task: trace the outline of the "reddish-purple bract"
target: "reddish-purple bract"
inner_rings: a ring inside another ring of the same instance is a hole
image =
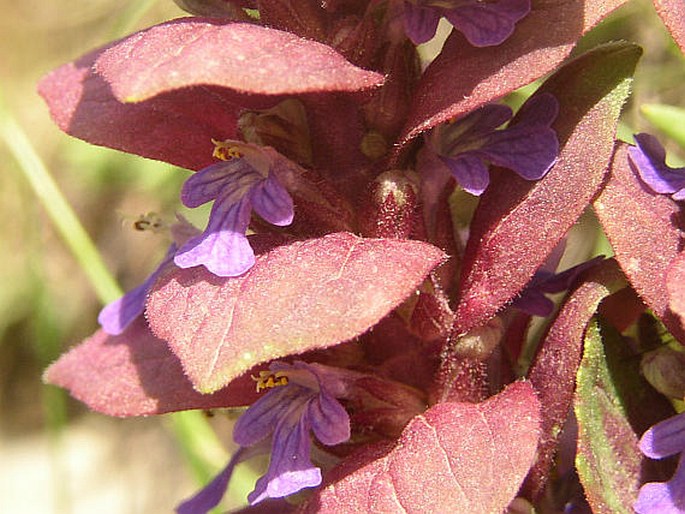
[[[95,71],[111,85],[114,96],[122,102],[137,102],[181,88],[200,86],[217,86],[241,93],[272,96],[327,92],[353,92],[380,86],[383,82],[382,75],[356,67],[328,46],[296,36],[290,33],[252,24],[223,22],[215,19],[187,18],[161,24],[137,33],[116,43],[102,53],[95,63]]]
[[[460,32],[454,31],[447,41],[439,57],[432,62],[421,79],[408,120],[400,140],[404,144],[421,133],[454,117],[459,117],[487,103],[498,99],[520,87],[532,82],[554,69],[569,53],[580,37],[616,8],[623,4],[625,0],[606,0],[587,2],[576,0],[540,0],[532,2],[531,13],[517,24],[514,34],[501,45],[480,48],[470,45]]]
[[[169,349],[165,342],[153,336],[141,317],[120,336],[108,336],[101,329],[78,346],[62,356],[46,370],[44,377],[46,382],[68,389],[72,395],[94,410],[108,415],[124,417],[156,414],[189,409],[205,409],[247,405],[257,398],[253,381],[248,377],[233,382],[230,387],[210,395],[204,395],[197,392],[183,372],[180,361]]]
[[[237,118],[242,108],[268,108],[288,95],[342,92],[354,92],[379,86],[383,81],[383,75],[356,67],[327,46],[283,32],[254,25],[197,19],[182,19],[154,26],[62,66],[42,79],[38,89],[49,106],[51,115],[62,130],[83,140],[196,170],[212,164],[213,139],[222,140],[237,137]]]
[[[174,271],[160,278],[149,299],[147,313],[153,332],[167,342],[182,362],[185,371],[197,389],[204,392],[214,392],[257,363],[311,350],[325,348],[356,337],[370,328],[414,291],[431,270],[443,261],[444,255],[439,249],[419,241],[388,239],[363,239],[348,233],[334,233],[321,238],[295,242],[277,247],[259,256],[253,268],[242,276],[233,278],[219,278],[200,268]]]
[[[303,512],[331,513],[346,512],[362,513],[455,512],[486,514],[503,511],[514,497],[534,458],[539,434],[540,405],[530,383],[519,382],[511,385],[499,394],[480,404],[447,402],[435,405],[423,414],[416,417],[408,424],[393,449],[387,453],[387,447],[374,447],[372,454],[375,458],[355,471],[324,487],[304,508]]]
[[[608,260],[597,266],[580,286],[567,299],[543,339],[538,353],[528,373],[528,377],[538,394],[542,407],[541,436],[537,454],[537,460],[527,480],[525,490],[530,499],[536,499],[542,492],[549,476],[560,433],[568,417],[575,389],[576,372],[580,363],[586,328],[601,301],[626,283],[614,260]]]
[[[525,286],[548,255],[586,208],[600,187],[612,153],[616,126],[621,107],[628,95],[630,79],[641,52],[638,46],[628,43],[617,43],[597,48],[566,65],[543,85],[539,91],[553,93],[560,103],[559,117],[553,126],[557,132],[561,145],[558,161],[544,178],[536,182],[527,182],[510,172],[497,175],[477,206],[463,263],[455,328],[457,333],[464,333],[484,323],[516,295]]]
[[[612,163],[610,177],[601,194],[594,203],[595,211],[614,250],[616,259],[633,287],[645,303],[658,316],[681,343],[685,344],[685,332],[679,318],[670,310],[666,279],[669,267],[680,251],[682,221],[679,207],[671,198],[651,192],[642,183],[630,166],[627,154],[627,145],[619,144]]]

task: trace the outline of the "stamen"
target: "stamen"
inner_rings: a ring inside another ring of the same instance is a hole
[[[260,371],[258,377],[253,376],[251,377],[256,383],[256,391],[260,392],[265,389],[271,389],[280,386],[284,386],[288,384],[288,378],[284,372],[278,372],[274,373],[270,371]]]
[[[224,141],[218,141],[212,138],[212,142],[215,146],[213,153],[213,157],[221,160],[226,161],[234,159],[243,157],[243,155],[240,151],[230,140]]]

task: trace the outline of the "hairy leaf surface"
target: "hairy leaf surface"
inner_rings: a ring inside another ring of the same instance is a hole
[[[184,369],[198,390],[208,393],[217,390],[258,363],[311,350],[324,348],[356,337],[374,325],[413,292],[432,269],[443,261],[444,255],[439,249],[420,241],[385,239],[363,239],[348,233],[334,233],[321,238],[294,242],[276,247],[258,256],[256,264],[244,275],[232,278],[218,278],[201,267],[174,271],[160,278],[149,299],[147,313],[153,332],[167,342],[182,362]]]
[[[539,404],[530,384],[519,382],[511,385],[501,393],[480,404],[448,402],[435,405],[409,423],[392,450],[379,446],[370,447],[367,455],[353,457],[359,468],[325,487],[303,507],[302,512],[335,513],[341,512],[374,513],[466,512],[476,514],[489,514],[503,511],[514,497],[534,458],[539,432]],[[349,468],[344,461],[341,467]]]
[[[539,91],[553,93],[560,103],[560,114],[553,127],[557,132],[561,146],[558,161],[542,180],[529,182],[508,171],[497,174],[479,204],[474,217],[463,263],[456,327],[457,333],[464,333],[484,323],[513,298],[529,281],[551,252],[582,213],[600,188],[612,153],[617,120],[628,93],[632,74],[641,52],[638,46],[628,43],[618,43],[596,48],[563,67],[541,87]]]
[[[76,398],[92,409],[107,415],[124,417],[156,414],[189,409],[206,409],[246,405],[252,403],[257,397],[253,381],[248,377],[233,382],[229,387],[210,395],[204,395],[197,392],[183,372],[180,361],[170,350],[165,342],[153,336],[142,317],[119,336],[110,336],[100,330],[60,358],[47,369],[44,375],[45,382],[65,388]]]

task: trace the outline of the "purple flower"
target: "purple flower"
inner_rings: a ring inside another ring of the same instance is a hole
[[[173,261],[173,257],[177,249],[176,244],[172,243],[167,251],[166,255],[157,267],[142,284],[131,290],[118,299],[105,306],[100,312],[98,318],[99,323],[107,334],[115,336],[123,333],[126,329],[144,310],[147,295],[154,284],[162,269]]]
[[[249,224],[252,210],[274,226],[285,226],[291,223],[294,215],[292,199],[277,177],[280,172],[293,164],[273,149],[231,140],[222,142],[215,142],[216,147],[214,156],[222,160],[201,170],[190,177],[184,184],[181,195],[184,205],[193,208],[214,200],[206,230],[199,236],[191,239],[177,251],[174,261],[178,267],[187,268],[202,265],[216,275],[226,277],[242,275],[255,263],[255,256],[245,234]]]
[[[408,37],[416,44],[427,42],[435,35],[440,18],[445,17],[457,30],[461,32],[472,45],[478,47],[493,46],[502,43],[513,33],[515,24],[530,12],[530,0],[496,0],[492,1],[474,0],[405,0],[404,5],[404,16],[405,30]]]
[[[685,168],[672,168],[666,164],[666,153],[664,148],[653,135],[642,133],[634,136],[636,146],[629,148],[628,152],[630,161],[644,183],[653,191],[660,194],[669,194],[675,200],[685,200]]]
[[[590,260],[577,265],[559,273],[545,269],[541,269],[537,271],[531,280],[512,303],[512,306],[531,315],[545,317],[550,315],[554,309],[554,303],[544,294],[552,294],[561,292],[572,287],[580,274],[602,261],[605,256],[598,256]]]
[[[178,246],[184,243],[188,238],[195,236],[200,232],[186,220],[179,216],[178,221],[169,228],[174,241],[169,247],[165,256],[156,268],[142,284],[131,290],[118,299],[105,306],[99,313],[98,321],[105,333],[115,336],[122,334],[126,329],[144,310],[147,296],[162,270],[168,265],[172,263]]]
[[[512,117],[512,111],[508,106],[492,104],[485,106],[459,120],[439,126],[428,137],[426,151],[430,154],[422,158],[419,166],[438,167],[447,169],[465,191],[475,195],[483,194],[489,183],[488,163],[511,169],[526,180],[536,180],[542,178],[556,161],[559,145],[556,133],[550,126],[558,114],[558,103],[552,94],[544,93],[532,97],[522,107],[513,123],[503,130],[495,130]],[[421,170],[434,176],[436,170]]]
[[[195,496],[182,504],[178,510],[179,514],[203,514],[218,504],[225,491],[235,464],[260,451],[262,446],[270,440],[271,458],[267,473],[257,481],[255,489],[248,497],[249,502],[254,505],[268,498],[281,498],[295,493],[305,488],[318,486],[322,480],[321,470],[312,463],[310,457],[311,440],[310,431],[322,444],[330,446],[342,443],[350,438],[350,418],[342,405],[336,398],[347,397],[350,382],[358,376],[353,372],[317,364],[298,361],[293,364],[275,362],[270,365],[270,372],[262,372],[257,380],[258,391],[267,388],[271,390],[247,409],[235,425],[233,435],[235,442],[241,446],[240,456],[234,456],[228,466],[207,486]]]
[[[685,514],[685,462],[681,456],[680,461],[675,473],[668,482],[648,483],[641,487],[634,508],[638,514]],[[680,413],[655,425],[645,432],[640,441],[640,449],[648,457],[655,459],[661,459],[685,452],[685,413]]]

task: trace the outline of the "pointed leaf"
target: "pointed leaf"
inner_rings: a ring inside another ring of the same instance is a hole
[[[160,278],[148,302],[147,313],[153,332],[168,342],[197,389],[204,392],[215,391],[256,364],[281,357],[327,347],[354,338],[370,328],[414,291],[431,270],[444,259],[444,253],[429,244],[411,240],[363,239],[348,233],[335,233],[321,238],[295,242],[275,248],[259,256],[253,268],[238,278],[218,278],[201,267],[174,271]]]
[[[65,64],[42,78],[37,89],[48,105],[51,116],[60,129],[73,136],[91,143],[163,161],[186,168],[198,170],[215,162],[212,156],[214,145],[211,138],[222,140],[235,138],[237,134],[237,118],[240,107],[222,96],[222,92],[214,88],[204,88],[200,90],[185,90],[137,104],[123,104],[113,96],[110,85],[99,75],[93,72],[92,67],[102,50],[96,50],[74,62]]]
[[[680,0],[653,0],[656,10],[659,15],[683,53],[685,53],[685,4]]]
[[[669,267],[678,254],[681,246],[681,233],[682,221],[679,206],[667,196],[655,194],[647,190],[631,167],[627,153],[627,145],[619,144],[612,163],[610,176],[602,192],[594,203],[596,213],[615,253],[615,257],[633,287],[648,307],[662,320],[669,330],[681,343],[685,345],[685,331],[678,317],[671,311],[666,286],[666,279]]]
[[[375,448],[375,460],[369,460],[355,471],[326,486],[303,507],[302,512],[333,513],[344,512],[367,513],[447,512],[481,514],[501,513],[514,497],[534,458],[539,432],[539,404],[530,384],[519,382],[511,385],[501,393],[483,403],[441,403],[432,407],[422,415],[415,417],[404,430],[394,449],[388,453],[385,447]]]
[[[380,85],[383,79],[381,75],[354,66],[327,46],[283,32],[254,25],[188,18],[157,25],[90,53],[53,71],[41,80],[38,90],[49,106],[52,117],[63,131],[86,141],[197,170],[212,163],[213,139],[222,140],[237,137],[237,116],[243,108],[263,108],[272,106],[286,95],[334,92],[352,92]]]
[[[638,46],[628,43],[617,43],[596,48],[564,66],[541,87],[539,91],[553,93],[560,103],[560,114],[553,127],[557,132],[561,146],[558,161],[544,178],[531,184],[510,172],[498,174],[481,200],[475,214],[463,264],[460,300],[457,310],[457,333],[463,333],[482,324],[521,291],[552,250],[582,213],[601,185],[612,151],[617,120],[629,90],[630,78],[641,52]]]
[[[382,75],[356,67],[328,46],[282,31],[245,23],[228,23],[216,19],[186,18],[157,25],[121,40],[104,51],[95,62],[95,70],[111,85],[114,96],[122,102],[139,102],[172,90],[196,86],[217,86],[243,93],[257,95],[288,95],[325,92],[353,92],[380,86],[383,81]]]
[[[625,281],[615,261],[609,260],[602,263],[590,272],[585,282],[576,289],[566,300],[542,341],[540,348],[528,373],[528,377],[538,393],[542,408],[541,435],[537,458],[525,486],[526,495],[533,500],[543,491],[551,469],[561,430],[568,417],[575,388],[576,372],[580,363],[583,341],[587,325],[596,312],[600,302],[610,294],[625,285]]]
[[[604,0],[588,2],[580,0],[533,0],[530,13],[517,24],[514,34],[501,45],[480,48],[470,45],[460,32],[454,31],[445,44],[441,53],[425,71],[415,96],[416,100],[400,140],[402,145],[421,133],[453,117],[459,117],[489,102],[496,100],[552,71],[569,53],[581,36],[612,11],[623,4],[625,0]]]
[[[583,488],[594,513],[632,513],[640,482],[640,472],[642,456],[638,446],[638,439],[630,424],[611,370],[605,356],[602,337],[605,333],[595,321],[588,328],[582,362],[578,374],[576,396],[574,400],[574,407],[578,423],[578,452],[576,456],[576,464]]]
[[[107,415],[124,417],[146,415],[192,409],[205,409],[247,405],[257,397],[252,379],[236,381],[229,387],[210,395],[204,395],[197,392],[183,372],[180,361],[169,349],[165,342],[153,336],[141,317],[120,336],[109,336],[101,330],[61,357],[45,371],[44,380],[48,383],[68,389],[72,395],[92,409]]]

